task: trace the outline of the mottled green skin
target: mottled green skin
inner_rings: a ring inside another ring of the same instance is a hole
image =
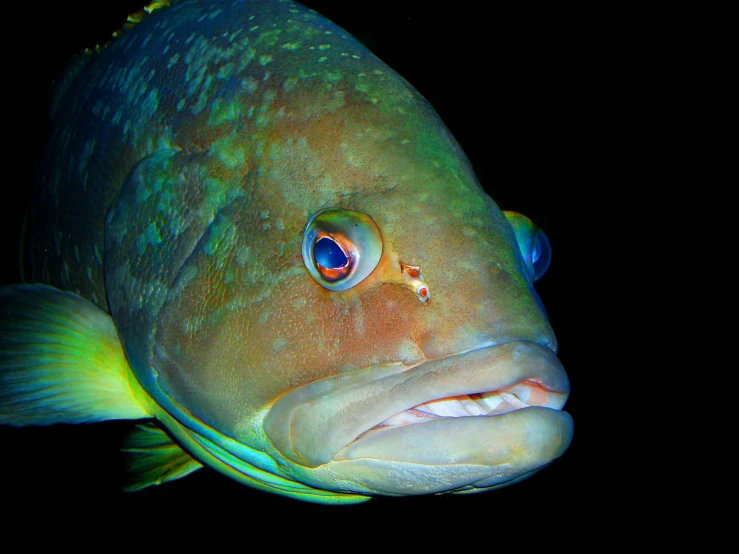
[[[32,265],[27,277],[79,293],[112,313],[128,359],[140,381],[156,399],[163,393],[223,434],[248,444],[253,434],[253,415],[285,390],[321,378],[385,362],[417,362],[507,340],[531,340],[554,347],[555,338],[522,267],[514,237],[503,215],[479,186],[467,160],[432,108],[413,88],[346,33],[313,12],[289,1],[182,2],[154,13],[99,54],[78,62],[61,88],[54,109],[54,130],[28,232]],[[308,275],[300,255],[305,222],[320,209],[335,206],[363,212],[374,218],[383,236],[384,254],[421,267],[434,299],[424,306],[409,289],[372,277],[353,296],[327,292]]]

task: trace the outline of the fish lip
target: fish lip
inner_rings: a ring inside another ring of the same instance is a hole
[[[531,407],[492,417],[474,417],[443,418],[426,423],[389,428],[360,438],[341,450],[325,468],[364,492],[378,494],[399,495],[456,492],[475,492],[497,488],[518,482],[541,469],[563,454],[570,444],[573,434],[573,419],[568,413],[551,408]]]
[[[531,341],[521,340],[498,344],[481,346],[470,350],[408,366],[398,363],[372,366],[348,375],[340,375],[309,383],[290,391],[276,399],[264,418],[264,429],[269,440],[286,459],[302,467],[315,468],[344,458],[348,449],[385,420],[423,403],[452,396],[502,390],[526,381],[534,382],[545,390],[562,397],[559,406],[537,409],[559,411],[569,395],[569,379],[552,350]]]

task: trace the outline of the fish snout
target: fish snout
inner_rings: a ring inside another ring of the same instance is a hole
[[[561,455],[571,442],[573,428],[571,416],[561,410],[569,395],[569,382],[564,369],[550,349],[529,341],[519,341],[478,349],[421,363],[411,367],[396,363],[370,367],[350,375],[325,379],[302,386],[279,398],[270,409],[264,421],[264,429],[275,447],[288,463],[300,468],[311,485],[341,490],[336,481],[356,483],[354,491],[375,494],[414,494],[501,486],[537,470]]]

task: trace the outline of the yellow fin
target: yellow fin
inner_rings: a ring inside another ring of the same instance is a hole
[[[150,418],[151,401],[136,380],[128,364],[111,317],[99,308],[79,296],[44,285],[14,285],[0,288],[0,423],[14,426],[88,422],[112,419],[131,419]]]
[[[183,477],[202,467],[202,464],[193,458],[179,447],[164,430],[153,422],[146,422],[137,425],[135,429],[127,436],[122,450],[126,456],[127,479],[123,489],[127,491],[135,491],[152,485],[156,485]]]
[[[145,6],[139,11],[129,15],[126,20],[122,25],[122,28],[112,33],[112,39],[114,39],[122,35],[124,31],[132,29],[139,23],[144,20],[147,16],[160,9],[168,7],[172,4],[172,0],[162,0],[160,1],[154,1]],[[112,40],[108,40],[104,45],[95,45],[94,47],[85,49],[85,53],[99,53],[111,44]]]

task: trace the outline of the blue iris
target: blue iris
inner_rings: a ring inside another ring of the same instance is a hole
[[[348,260],[347,256],[343,252],[336,242],[327,237],[323,237],[315,243],[313,253],[314,259],[317,263],[326,268],[339,268],[345,266]]]

